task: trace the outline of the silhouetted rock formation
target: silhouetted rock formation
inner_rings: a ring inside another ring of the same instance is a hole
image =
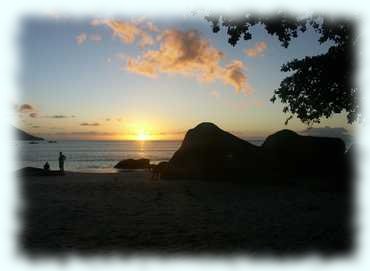
[[[248,178],[248,182],[258,177],[258,182],[262,182],[264,178],[272,182],[276,179],[287,179],[291,177],[310,177],[314,176],[325,177],[337,177],[343,175],[345,145],[342,139],[306,136],[302,136],[290,130],[282,130],[268,137],[261,147],[255,146],[250,143],[222,130],[212,123],[202,123],[188,131],[182,144],[170,160],[167,169],[162,176],[166,178],[197,178],[208,179],[238,177]]]
[[[150,160],[148,159],[136,159],[138,160],[132,159],[124,159],[126,160],[122,160],[115,165],[114,168],[123,169],[149,169],[150,167]]]
[[[24,131],[17,128],[13,127],[14,131],[14,134],[17,140],[26,140],[39,141],[44,140],[43,138],[32,136],[34,135],[29,134]]]
[[[345,146],[344,142],[338,138],[317,137],[309,136],[302,136],[290,130],[281,130],[274,134],[267,137],[262,146],[263,149],[266,155],[270,156],[274,162],[272,166],[273,170],[276,170],[276,174],[284,176],[325,176],[336,175],[339,170],[338,166],[343,164],[344,160]]]
[[[168,168],[164,175],[167,178],[217,178],[242,174],[248,176],[252,176],[260,166],[262,162],[259,148],[229,133],[222,130],[212,123],[202,123],[187,132],[180,148],[175,153],[169,162]]]

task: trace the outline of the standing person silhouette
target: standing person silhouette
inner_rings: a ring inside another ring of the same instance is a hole
[[[43,169],[44,167],[44,171],[50,171],[50,166],[48,162],[48,160],[44,165]]]
[[[62,154],[64,153],[60,152],[59,155],[59,167],[62,174],[63,176],[64,174],[64,161],[66,160],[66,156]]]

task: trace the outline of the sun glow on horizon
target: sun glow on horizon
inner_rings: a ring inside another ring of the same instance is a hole
[[[141,130],[137,135],[137,140],[142,141],[150,140],[150,135],[143,130]]]

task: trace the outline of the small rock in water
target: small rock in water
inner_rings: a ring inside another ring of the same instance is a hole
[[[144,158],[142,159],[128,159],[122,160],[115,165],[114,168],[123,169],[148,169],[150,166],[150,160],[148,159],[144,159]]]

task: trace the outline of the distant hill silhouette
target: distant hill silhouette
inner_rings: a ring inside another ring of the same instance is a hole
[[[17,140],[25,140],[40,141],[45,139],[38,137],[37,137],[30,134],[22,130],[12,126],[13,130],[14,130],[14,134]]]

